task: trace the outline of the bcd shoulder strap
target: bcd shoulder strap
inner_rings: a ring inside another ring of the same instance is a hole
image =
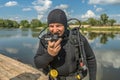
[[[78,74],[82,77],[80,78],[84,78],[87,74],[87,66],[86,57],[84,49],[84,44],[81,36],[82,36],[80,32],[79,33],[79,29],[80,28],[76,27],[70,30],[70,34],[69,39],[70,37],[70,43],[75,46],[76,49],[74,50],[76,51],[75,56],[77,63],[77,70],[76,74],[78,75]],[[81,63],[82,63],[82,64],[81,65]]]

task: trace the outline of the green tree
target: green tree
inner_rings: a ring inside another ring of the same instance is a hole
[[[2,19],[0,19],[0,27],[4,27],[4,20]]]
[[[105,44],[106,44],[108,40],[107,36],[108,35],[104,33],[101,35],[100,42],[100,43]]]
[[[26,20],[21,20],[20,25],[23,29],[24,26],[24,28],[28,28],[30,26],[28,21]]]
[[[0,27],[9,28],[18,28],[19,27],[19,23],[18,25],[17,21],[6,19],[7,20],[1,19],[0,20]]]
[[[88,22],[86,21],[82,21],[81,24],[84,25],[88,25]]]
[[[13,22],[14,21],[10,20],[6,19],[8,20],[4,20],[4,27],[7,28],[13,28]]]
[[[30,26],[31,24],[31,28],[40,27],[42,26],[42,22],[41,24],[40,20],[36,19],[32,19]]]
[[[106,25],[107,21],[108,23],[108,18],[110,18],[106,15],[108,14],[103,13],[105,14],[101,14],[100,19],[103,25]]]
[[[15,28],[19,28],[19,25],[17,21],[13,21],[13,27]]]
[[[96,24],[97,26],[101,26],[102,24],[103,23],[99,20],[96,20]]]
[[[113,26],[114,23],[116,23],[116,20],[112,19],[109,19],[108,22],[109,25],[112,26]]]
[[[96,24],[96,19],[92,18],[88,18],[88,24],[92,25],[90,26],[95,26]]]

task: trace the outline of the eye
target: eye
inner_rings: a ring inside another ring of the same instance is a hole
[[[50,28],[55,27],[53,25],[49,25]]]
[[[58,25],[55,26],[57,27],[62,27],[64,25],[60,24]]]
[[[60,25],[56,25],[56,27],[60,27]]]

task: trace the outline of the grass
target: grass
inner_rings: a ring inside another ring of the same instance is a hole
[[[98,26],[96,27],[92,27],[82,28],[82,30],[87,30],[88,31],[95,30],[98,31],[96,30],[101,31],[120,31],[120,26],[111,26],[113,27],[109,26]]]

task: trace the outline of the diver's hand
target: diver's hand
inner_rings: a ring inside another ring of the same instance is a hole
[[[57,41],[51,41],[53,42],[49,41],[48,42],[48,46],[47,50],[50,55],[52,56],[56,56],[59,52],[61,48],[61,44],[60,44],[62,40],[60,37]]]

